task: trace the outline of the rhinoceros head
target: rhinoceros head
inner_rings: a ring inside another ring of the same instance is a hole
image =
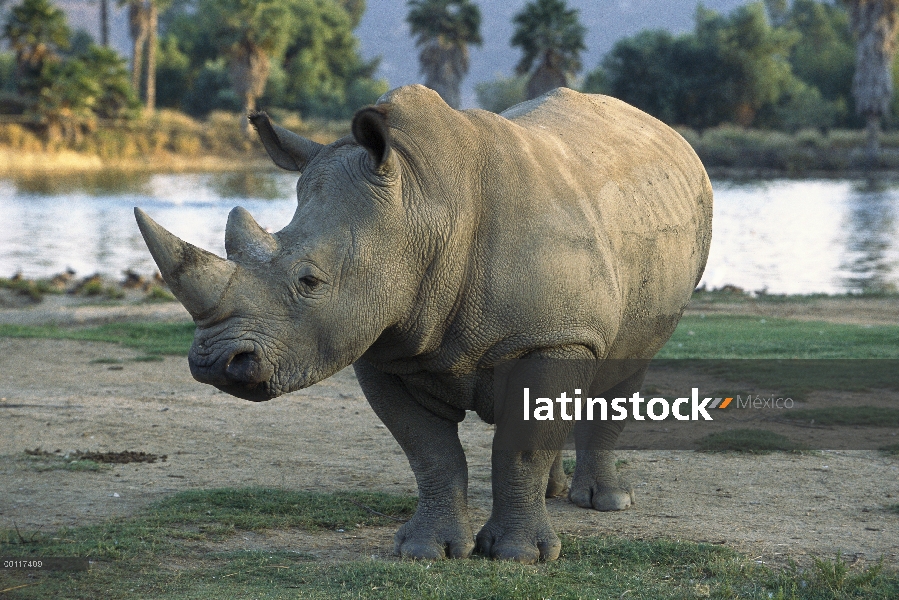
[[[261,401],[316,383],[358,359],[384,332],[398,321],[405,301],[415,293],[404,255],[410,233],[401,198],[400,162],[391,146],[387,104],[359,110],[353,121],[353,134],[326,147],[271,124],[264,112],[250,116],[271,158],[281,167],[302,173],[298,182],[298,208],[289,226],[271,235],[262,229],[244,208],[236,207],[229,215],[226,231],[226,260],[178,239],[136,208],[135,213],[140,230],[166,282],[192,316],[198,328],[188,357],[192,374],[198,380],[245,399]]]

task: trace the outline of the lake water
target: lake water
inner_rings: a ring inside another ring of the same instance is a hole
[[[295,208],[295,175],[287,173],[182,174],[117,176],[92,175],[0,181],[0,277],[20,272],[29,277],[47,277],[72,267],[81,276],[99,272],[118,277],[127,268],[148,275],[156,269],[134,222],[133,206],[140,206],[161,224],[186,241],[224,255],[224,229],[228,212],[235,204],[246,207],[263,227],[275,231],[288,224]],[[750,291],[766,290],[770,293],[835,293],[899,288],[899,186],[871,185],[862,181],[834,180],[773,180],[746,182],[713,181],[715,196],[713,243],[703,282],[709,289],[731,284]]]

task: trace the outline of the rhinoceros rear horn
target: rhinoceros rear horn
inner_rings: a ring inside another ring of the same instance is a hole
[[[226,228],[225,245],[228,260],[240,262],[246,260],[264,262],[270,259],[276,252],[278,248],[278,242],[274,237],[259,226],[247,210],[241,207],[235,207],[229,214]]]
[[[175,295],[193,317],[197,319],[207,315],[218,306],[236,268],[235,264],[181,240],[156,223],[139,208],[135,208],[135,216],[142,235],[163,277]]]
[[[387,105],[382,104],[363,108],[355,113],[352,123],[352,135],[357,142],[367,150],[376,168],[381,168],[389,158],[391,145],[391,136],[387,116]]]
[[[248,115],[249,120],[256,130],[267,152],[277,166],[290,171],[302,171],[308,163],[324,146],[271,123],[268,115],[264,112],[253,112]]]

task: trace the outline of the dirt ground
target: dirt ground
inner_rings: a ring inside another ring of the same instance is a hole
[[[184,489],[252,485],[317,491],[370,490],[414,495],[416,482],[398,445],[370,409],[349,369],[311,388],[265,403],[247,403],[192,380],[184,357],[168,357],[160,362],[132,362],[137,352],[109,344],[69,341],[0,338],[0,527],[47,531],[137,513],[155,500]],[[633,539],[677,539],[728,545],[766,563],[809,562],[809,556],[832,558],[839,552],[851,562],[871,563],[882,556],[888,566],[899,568],[899,515],[887,508],[899,502],[899,457],[886,457],[875,451],[827,451],[810,455],[777,454],[754,456],[704,454],[687,451],[632,451],[620,451],[622,476],[636,489],[636,507],[616,514],[579,509],[562,498],[548,500],[550,516],[558,531],[576,535],[611,534]],[[309,534],[299,530],[242,533],[225,543],[231,548],[301,549],[331,560],[390,555],[394,527]],[[95,323],[129,318],[177,320],[186,316],[178,305],[128,306],[77,306],[60,301],[31,308],[0,310],[0,323]],[[858,323],[897,323],[899,305],[895,301],[851,299],[839,302],[742,305],[728,311]],[[471,517],[476,529],[489,517],[491,427],[472,414],[461,424],[461,436],[469,460]],[[167,456],[166,461],[112,465],[98,471],[41,470],[24,452],[37,448],[62,455],[76,451],[135,451]],[[692,307],[691,311],[713,311],[707,307]]]

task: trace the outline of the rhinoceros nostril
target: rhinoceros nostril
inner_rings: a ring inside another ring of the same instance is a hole
[[[253,352],[242,352],[233,356],[226,367],[226,373],[229,379],[238,383],[260,383],[266,381],[268,377],[263,368],[258,356]]]

